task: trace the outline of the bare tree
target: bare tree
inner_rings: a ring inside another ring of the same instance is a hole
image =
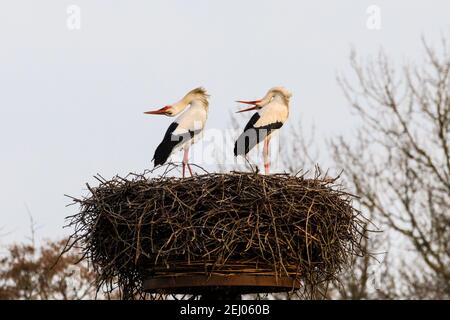
[[[66,240],[50,241],[37,248],[34,244],[15,244],[8,247],[7,253],[0,258],[0,299],[67,299],[71,300],[78,299],[90,299],[95,298],[96,292],[93,283],[96,280],[94,275],[85,264],[80,263],[76,264],[81,257],[78,252],[73,251],[64,255],[59,257],[66,243]]]
[[[363,209],[370,212],[395,233],[396,250],[403,253],[399,271],[396,279],[401,279],[403,283],[399,287],[401,297],[412,298],[450,298],[450,109],[450,56],[447,43],[443,39],[440,53],[433,49],[423,40],[426,59],[422,66],[407,65],[401,70],[395,70],[383,52],[374,60],[364,63],[358,60],[354,51],[351,56],[351,64],[355,79],[340,77],[339,82],[356,115],[363,121],[363,126],[358,130],[356,143],[351,143],[342,137],[333,142],[334,157],[339,166],[344,169],[345,176],[354,187],[356,193],[360,196]]]

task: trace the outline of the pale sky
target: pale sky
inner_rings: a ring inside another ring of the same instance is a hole
[[[189,1],[49,0],[0,0],[0,200],[0,242],[23,241],[29,234],[29,210],[37,224],[37,238],[55,238],[68,233],[62,229],[64,217],[76,212],[76,207],[64,207],[70,202],[63,194],[78,196],[86,193],[84,183],[93,181],[92,176],[98,172],[107,178],[132,171],[139,172],[151,167],[153,153],[171,119],[143,116],[143,111],[173,103],[194,87],[202,85],[212,94],[207,128],[224,130],[230,127],[229,112],[239,109],[234,100],[261,98],[270,87],[282,84],[293,92],[289,125],[295,125],[301,117],[303,124],[315,124],[320,139],[345,133],[351,140],[351,132],[357,125],[350,115],[347,104],[336,82],[336,72],[349,73],[348,56],[353,46],[362,57],[376,54],[380,46],[397,62],[421,60],[421,34],[435,44],[450,28],[450,0],[324,1],[273,0],[221,1],[193,0]],[[366,27],[369,5],[376,5],[380,10],[381,30],[372,30]],[[81,30],[70,30],[67,25],[69,5],[79,6],[81,15]]]

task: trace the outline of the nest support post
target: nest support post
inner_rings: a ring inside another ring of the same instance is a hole
[[[232,301],[242,300],[242,295],[239,291],[239,289],[233,288],[231,287],[227,288],[223,288],[219,287],[217,288],[212,288],[209,290],[205,290],[205,292],[204,293],[200,295],[200,300],[211,301],[221,300]]]

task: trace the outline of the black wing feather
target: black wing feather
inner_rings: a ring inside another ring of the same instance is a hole
[[[259,113],[255,113],[249,121],[245,127],[243,133],[239,137],[235,143],[234,150],[234,155],[245,155],[255,146],[273,131],[278,129],[283,126],[283,122],[276,122],[268,124],[264,126],[254,127],[255,123],[259,120],[260,116]]]
[[[174,135],[173,133],[179,125],[177,122],[173,122],[169,127],[166,132],[162,141],[158,146],[155,151],[153,159],[154,161],[154,166],[163,165],[167,160],[171,154],[174,148],[185,141],[185,139],[191,139],[202,130],[194,131],[189,130],[186,134]]]

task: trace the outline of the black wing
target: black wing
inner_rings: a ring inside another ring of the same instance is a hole
[[[259,113],[255,113],[249,121],[245,127],[243,133],[239,137],[235,143],[234,150],[234,155],[245,155],[255,146],[273,131],[282,127],[284,123],[280,122],[276,122],[272,123],[262,126],[255,127],[255,123],[259,120],[260,116]]]
[[[174,135],[173,133],[179,125],[177,122],[173,122],[169,127],[166,132],[162,141],[158,146],[155,151],[153,159],[154,161],[154,166],[161,165],[165,163],[169,157],[175,147],[176,148],[180,144],[187,140],[191,139],[202,130],[192,131],[190,130],[185,134]]]

